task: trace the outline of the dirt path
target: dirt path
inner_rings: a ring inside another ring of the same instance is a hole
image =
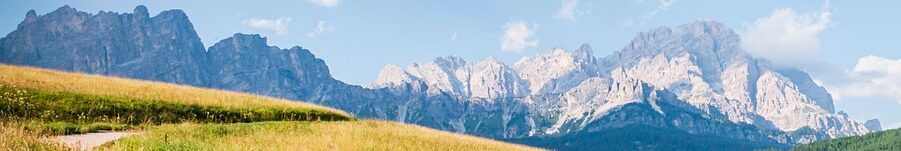
[[[108,142],[110,142],[126,136],[134,135],[135,134],[140,134],[137,132],[103,132],[99,133],[92,133],[72,135],[57,136],[56,139],[62,142],[66,145],[75,148],[79,148],[79,150],[89,150],[92,148],[97,147]]]

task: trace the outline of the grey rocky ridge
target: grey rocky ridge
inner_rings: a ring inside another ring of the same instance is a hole
[[[140,5],[134,9],[134,13],[124,14],[102,11],[96,14],[82,12],[68,6],[64,6],[50,13],[39,16],[32,10],[27,13],[25,20],[20,23],[16,30],[10,33],[0,41],[3,51],[0,51],[0,61],[9,64],[24,64],[33,66],[83,72],[196,85],[206,84],[204,72],[198,72],[206,64],[204,47],[184,12],[177,10],[164,11],[151,18],[146,7]]]
[[[386,65],[375,82],[366,87],[347,84],[333,78],[323,60],[315,57],[309,50],[297,46],[285,49],[267,45],[266,38],[252,34],[236,34],[205,49],[187,16],[181,10],[168,10],[150,18],[145,6],[138,6],[133,13],[100,12],[96,14],[81,12],[64,5],[55,11],[40,16],[30,10],[17,29],[0,40],[0,63],[22,65],[167,82],[237,91],[312,102],[344,110],[358,117],[391,120],[457,132],[560,149],[583,149],[615,139],[629,140],[627,146],[659,146],[666,143],[652,139],[615,137],[618,133],[658,135],[711,139],[750,143],[736,144],[754,147],[767,147],[789,145],[823,139],[863,134],[879,129],[878,121],[861,123],[835,111],[830,94],[801,70],[776,67],[764,59],[752,57],[741,50],[739,36],[730,29],[714,21],[697,21],[674,28],[660,27],[638,35],[621,50],[605,57],[595,57],[590,46],[584,45],[573,51],[561,49],[522,58],[511,67],[493,58],[472,62],[453,56],[441,57],[429,62],[411,64],[407,66]]]

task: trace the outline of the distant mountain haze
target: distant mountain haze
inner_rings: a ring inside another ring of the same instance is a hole
[[[280,48],[267,44],[267,39],[255,34],[235,34],[205,49],[188,18],[181,10],[168,10],[151,17],[144,6],[137,6],[133,13],[102,12],[91,14],[65,6],[42,16],[30,10],[15,31],[0,39],[0,63],[22,65],[173,83],[237,91],[311,102],[343,110],[357,117],[399,121],[445,130],[558,149],[599,149],[592,146],[597,140],[620,139],[621,147],[637,149],[672,144],[655,138],[673,139],[722,140],[749,148],[780,147],[830,138],[860,135],[881,129],[878,121],[859,122],[835,111],[831,94],[813,81],[807,73],[797,69],[776,67],[766,60],[750,56],[740,48],[741,37],[724,25],[714,21],[696,21],[673,28],[663,27],[640,33],[621,50],[605,57],[596,58],[588,44],[571,51],[560,49],[522,58],[511,67],[493,58],[470,62],[455,56],[440,57],[430,62],[414,63],[406,66],[386,65],[373,84],[365,87],[347,84],[332,77],[324,61],[302,47]],[[708,147],[703,149],[725,149],[702,142],[685,141],[683,145]],[[646,137],[619,137],[616,132],[654,135]],[[547,143],[561,141],[569,143]]]

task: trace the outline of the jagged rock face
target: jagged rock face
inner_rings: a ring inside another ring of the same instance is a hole
[[[815,103],[823,109],[831,113],[835,113],[835,111],[831,94],[824,88],[815,83],[807,73],[796,69],[780,69],[776,71],[788,78],[796,85],[804,89],[800,89],[801,93],[805,94],[808,98],[812,99]]]
[[[67,6],[63,6],[53,12],[39,16],[33,11],[28,12],[25,19],[15,31],[0,39],[0,63],[34,66],[39,67],[157,81],[238,91],[290,99],[304,99],[313,102],[333,105],[350,106],[348,102],[376,98],[375,92],[356,86],[350,86],[332,78],[323,60],[317,58],[307,50],[299,47],[281,49],[267,45],[266,40],[258,35],[237,34],[216,44],[207,51],[204,47],[187,16],[180,10],[168,10],[150,18],[146,6],[137,6],[132,13],[122,14],[102,11],[97,14],[81,12]],[[338,99],[348,100],[344,102],[334,101]],[[342,94],[346,92],[354,95]]]
[[[460,99],[489,100],[504,99],[523,96],[526,92],[525,88],[521,87],[522,84],[517,74],[504,64],[493,58],[489,58],[480,62],[468,63],[460,58],[453,56],[448,56],[435,59],[434,61],[420,64],[416,63],[409,65],[407,71],[395,65],[387,65],[380,73],[378,80],[369,87],[376,88],[383,88],[403,86],[410,84],[425,83],[428,87],[427,92],[432,95],[445,94],[449,94]]]
[[[586,127],[591,123],[595,123],[600,118],[606,116],[609,111],[630,103],[639,103],[645,100],[651,102],[656,101],[656,97],[644,97],[649,88],[646,83],[641,82],[637,79],[633,79],[626,75],[620,68],[614,71],[610,80],[594,77],[584,81],[579,85],[571,89],[562,96],[563,109],[559,117],[554,124],[549,129],[545,130],[545,134],[552,134],[561,133],[561,128],[566,133],[580,130]],[[655,110],[663,114],[659,107],[654,103],[650,103]],[[623,126],[629,123],[619,123]],[[572,126],[564,126],[568,124]],[[593,128],[601,129],[596,127]]]
[[[521,92],[505,102],[518,102],[530,109],[520,114],[526,115],[529,133],[513,133],[512,137],[523,137],[547,135],[562,135],[588,130],[606,129],[598,126],[611,124],[598,121],[607,117],[608,112],[631,103],[645,103],[665,117],[667,116],[653,102],[662,98],[640,96],[644,93],[661,91],[672,95],[667,101],[671,106],[685,110],[694,110],[712,120],[725,120],[742,124],[750,124],[764,129],[788,132],[809,128],[825,136],[801,136],[797,139],[787,135],[752,135],[758,138],[765,136],[787,143],[797,143],[811,140],[806,138],[830,138],[861,134],[871,131],[862,124],[852,120],[846,115],[835,114],[830,95],[804,72],[796,69],[780,69],[772,66],[765,60],[754,58],[739,49],[739,36],[721,24],[707,20],[679,26],[676,30],[664,27],[655,29],[647,33],[640,33],[630,45],[607,57],[597,59],[592,56],[590,47],[584,46],[571,53],[558,48],[551,52],[521,59],[512,70],[485,73],[475,72],[461,58],[440,58],[433,62],[422,65],[413,64],[406,70],[395,68],[386,68],[379,77],[406,77],[402,80],[378,81],[374,83],[389,89],[399,81],[417,81],[429,87],[438,87],[428,95],[446,95],[464,102],[498,98],[489,96],[473,95],[474,82],[470,77],[496,77],[474,81],[480,83],[492,83],[491,90],[495,92]],[[655,124],[659,126],[670,126],[690,132],[703,132],[710,127],[671,126],[675,123],[683,123],[689,121],[677,121],[672,123]],[[498,76],[506,72],[513,72],[518,76]],[[752,136],[744,133],[735,136]],[[501,85],[513,85],[512,89]],[[458,62],[450,64],[440,62]],[[479,135],[496,136],[492,134]]]
[[[509,70],[508,67],[497,60],[490,58],[489,60],[478,63],[474,65],[468,76],[470,85],[469,90],[472,98],[486,98],[487,100],[491,100],[501,98],[506,98],[517,97],[524,93],[518,78],[516,74]]]
[[[516,62],[515,70],[523,80],[527,82],[530,94],[549,94],[547,93],[557,94],[562,93],[571,88],[577,85],[589,77],[596,74],[595,69],[595,60],[591,53],[591,48],[584,44],[580,49],[571,53],[558,48],[549,53],[539,55],[532,57],[525,57]]]
[[[211,80],[210,87],[248,92],[257,92],[264,95],[275,96],[287,98],[305,98],[311,95],[320,84],[329,84],[334,83],[323,60],[317,58],[308,50],[298,47],[293,47],[289,49],[281,49],[277,47],[267,45],[266,39],[256,35],[236,34],[232,37],[222,40],[209,48],[210,61],[216,63],[206,67],[212,75],[219,76]]]
[[[784,131],[794,131],[802,127],[807,127],[826,132],[831,137],[865,134],[867,129],[847,117],[834,114],[831,97],[823,88],[817,85],[802,71],[794,70],[784,70],[780,72],[765,61],[760,61],[745,54],[738,47],[738,36],[718,23],[699,21],[694,23],[680,26],[675,32],[665,28],[657,29],[647,34],[641,34],[633,44],[625,48],[620,54],[605,58],[609,62],[618,62],[625,67],[631,66],[631,74],[657,88],[671,91],[680,99],[712,115],[720,114],[732,121],[753,124],[763,127],[772,128]],[[785,78],[782,73],[788,73],[794,78]],[[654,57],[649,57],[655,53],[654,49],[659,49]]]
[[[756,113],[765,118],[774,126],[778,129],[786,131],[793,131],[805,127],[824,132],[832,138],[839,137],[864,134],[869,131],[864,125],[850,119],[847,115],[833,114],[816,105],[816,102],[800,92],[799,88],[788,79],[774,72],[766,72],[759,79],[757,85],[757,91],[758,105],[756,108]]]
[[[683,25],[674,31],[667,28],[660,28],[641,34],[628,46],[618,53],[604,58],[607,66],[633,67],[634,75],[658,88],[671,90],[681,99],[712,114],[722,114],[732,121],[750,123],[760,126],[787,131],[793,131],[805,126],[809,126],[817,130],[830,131],[828,134],[833,137],[862,134],[868,131],[852,120],[833,114],[834,110],[831,97],[825,89],[815,84],[805,72],[794,69],[778,69],[769,65],[768,61],[753,58],[740,51],[738,36],[718,23],[699,21],[694,23]],[[787,106],[811,106],[817,110],[773,111]],[[773,94],[775,89],[783,90],[785,84],[792,85],[781,95]],[[842,130],[830,130],[826,127],[842,127]],[[824,123],[846,123],[837,125],[829,125]],[[785,106],[768,104],[777,102]],[[775,80],[774,77],[789,77]],[[782,85],[774,84],[777,80]]]
[[[18,28],[0,40],[0,63],[16,64],[73,71],[169,82],[182,84],[199,85],[205,84],[202,69],[207,62],[204,57],[204,48],[186,15],[181,10],[171,10],[162,12],[151,18],[144,6],[138,6],[132,14],[121,14],[110,12],[100,12],[96,14],[81,12],[67,6],[65,6],[45,15],[37,16],[33,10],[28,13],[25,20],[19,24]]]
[[[870,119],[872,120],[868,120],[865,122],[865,126],[869,129],[875,131],[881,131],[882,129],[882,127],[880,121],[877,119]]]
[[[375,83],[369,86],[373,88],[396,87],[402,87],[408,84],[420,81],[418,78],[408,73],[401,67],[393,64],[388,64],[380,71],[379,75],[376,80],[380,83]]]

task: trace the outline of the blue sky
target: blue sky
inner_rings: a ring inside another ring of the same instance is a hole
[[[365,85],[371,83],[384,65],[427,61],[439,56],[458,55],[470,60],[479,60],[492,56],[510,65],[521,57],[551,50],[555,47],[575,48],[584,43],[590,44],[599,58],[625,46],[637,33],[661,26],[674,26],[700,19],[715,20],[723,23],[742,35],[749,49],[761,49],[755,55],[768,58],[787,66],[795,66],[806,70],[836,96],[836,109],[848,111],[857,120],[879,118],[885,126],[901,127],[901,77],[901,29],[901,1],[837,1],[827,2],[820,0],[765,1],[665,0],[574,1],[570,0],[517,1],[513,0],[459,1],[341,0],[279,1],[194,1],[172,0],[150,1],[59,1],[3,1],[0,7],[0,32],[7,33],[15,29],[28,10],[33,9],[40,15],[66,4],[79,10],[94,13],[101,10],[130,13],[136,5],[146,5],[153,14],[170,9],[182,9],[187,13],[206,46],[210,45],[235,33],[257,33],[269,38],[269,44],[284,48],[297,45],[310,49],[317,56],[324,59],[337,79],[351,83]],[[506,36],[513,47],[502,47]]]

